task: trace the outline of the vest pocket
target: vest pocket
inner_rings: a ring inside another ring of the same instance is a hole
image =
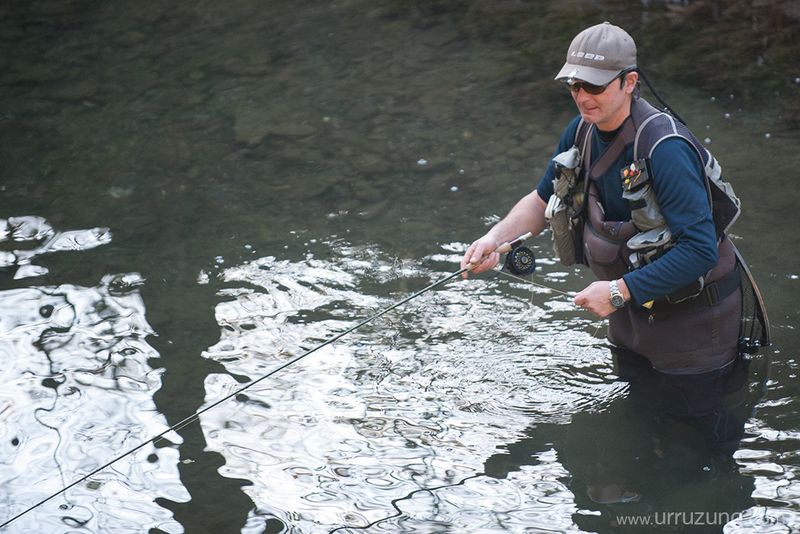
[[[645,232],[639,232],[627,241],[627,246],[631,253],[628,260],[632,269],[636,269],[650,263],[659,257],[672,246],[672,235],[670,230],[665,226],[654,228]]]
[[[575,227],[573,221],[571,221],[568,210],[562,201],[554,193],[551,197],[547,207],[546,216],[552,231],[554,251],[563,265],[568,266],[573,265],[579,261],[577,252],[576,239],[579,239],[580,233]]]
[[[657,228],[666,226],[666,222],[662,214],[652,186],[649,160],[645,158],[636,161],[625,167],[620,171],[623,187],[622,197],[627,200],[631,211],[631,219],[639,231],[644,232]]]
[[[568,150],[557,155],[552,159],[556,172],[553,182],[554,191],[547,204],[545,215],[553,233],[554,251],[563,265],[568,266],[578,263],[582,263],[580,244],[582,227],[582,219],[581,215],[584,196],[580,165],[581,159],[581,153],[577,147],[573,146]]]
[[[587,222],[584,227],[584,256],[595,275],[600,279],[606,280],[618,278],[629,271],[623,257],[623,249],[625,241],[616,241],[610,239],[596,230],[591,223]],[[617,223],[621,227],[623,223]]]

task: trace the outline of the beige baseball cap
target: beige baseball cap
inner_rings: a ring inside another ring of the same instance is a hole
[[[582,31],[573,39],[567,53],[566,62],[555,78],[557,80],[569,80],[574,79],[584,81],[594,85],[606,85],[624,70],[636,67],[636,45],[631,36],[621,28],[613,25],[608,22],[603,22]]]

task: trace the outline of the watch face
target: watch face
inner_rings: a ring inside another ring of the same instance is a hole
[[[618,309],[624,307],[625,303],[624,299],[622,295],[619,290],[618,285],[616,281],[612,281],[609,283],[610,297],[610,301],[613,307]]]

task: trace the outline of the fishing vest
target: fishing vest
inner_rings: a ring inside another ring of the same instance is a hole
[[[730,185],[722,179],[720,166],[710,153],[684,125],[640,98],[632,100],[631,113],[603,153],[595,157],[591,152],[591,136],[594,126],[581,120],[577,129],[574,147],[553,159],[557,169],[553,195],[548,203],[546,214],[553,230],[555,248],[562,262],[587,264],[600,280],[612,280],[655,260],[675,244],[659,206],[651,182],[650,158],[657,145],[664,140],[673,137],[683,138],[694,149],[703,165],[707,191],[718,239],[719,260],[715,266],[692,284],[643,307],[631,304],[609,316],[609,339],[613,343],[647,357],[657,370],[679,373],[695,373],[716,369],[732,361],[738,351],[741,310],[740,275],[736,267],[736,255],[732,243],[724,235],[740,214],[740,204]],[[627,150],[633,144],[633,161],[621,169],[623,196],[628,202],[632,219],[625,221],[606,220],[596,183]]]
[[[554,194],[549,200],[546,216],[553,230],[555,251],[564,265],[583,263],[589,265],[600,278],[608,278],[605,274],[609,266],[619,276],[619,268],[635,269],[651,262],[670,248],[674,241],[659,206],[651,182],[650,159],[655,148],[661,141],[673,137],[682,138],[692,147],[702,163],[706,179],[706,187],[718,240],[722,240],[725,234],[740,215],[740,202],[729,183],[722,178],[720,165],[711,154],[682,123],[676,122],[672,116],[658,110],[641,98],[632,101],[631,113],[604,152],[595,160],[592,154],[591,134],[594,126],[581,120],[578,125],[573,147],[555,157],[556,177],[554,181]],[[608,222],[604,220],[595,184],[623,154],[633,144],[633,161],[621,171],[623,183],[623,198],[627,200],[631,213],[631,220],[623,222]],[[592,227],[595,237],[609,236],[615,242],[625,235],[626,249],[619,254],[612,250],[602,250],[602,243],[588,250],[582,243],[584,222],[587,217],[595,223]],[[588,161],[590,168],[583,168]]]

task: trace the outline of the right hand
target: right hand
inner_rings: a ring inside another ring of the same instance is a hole
[[[471,244],[465,253],[461,261],[461,268],[464,269],[471,265],[470,271],[477,274],[493,269],[498,263],[501,255],[495,251],[501,244],[487,234]],[[462,277],[467,278],[469,272],[463,272]]]

